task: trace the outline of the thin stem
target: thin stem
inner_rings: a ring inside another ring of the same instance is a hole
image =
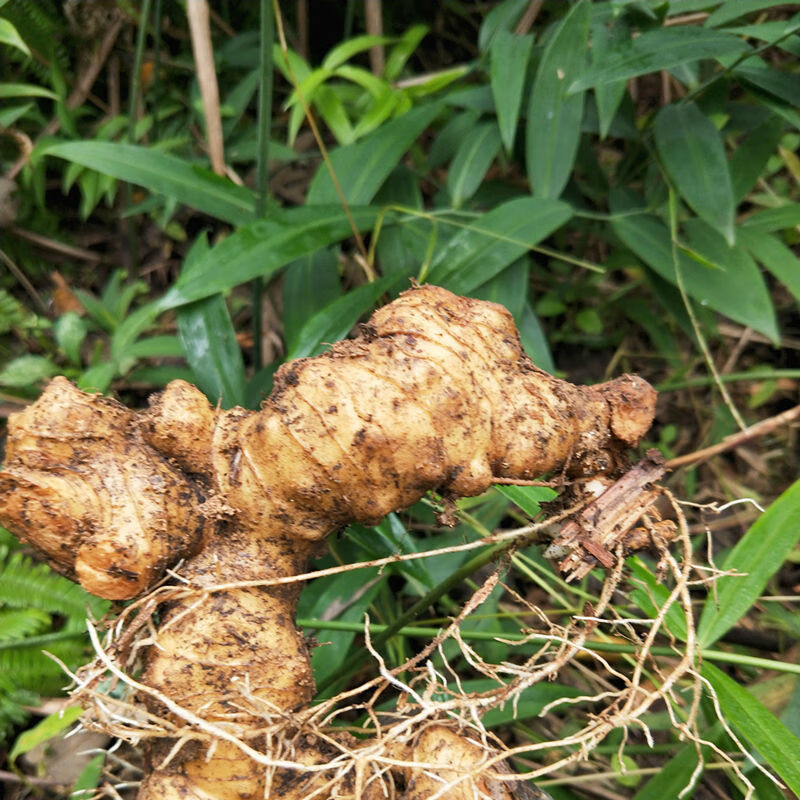
[[[795,674],[800,674],[800,664],[796,664],[712,649],[699,649],[699,653],[703,659],[714,662],[734,664],[762,669]],[[377,633],[383,641],[389,636],[400,634],[411,637],[426,638],[434,638],[439,632],[438,628],[419,626],[401,626],[370,623],[370,630],[373,634]],[[355,621],[326,620],[310,618],[301,618],[297,620],[299,627],[321,630],[328,630],[362,632],[364,628],[363,622]],[[483,641],[495,641],[499,638],[510,641],[536,641],[537,637],[530,634],[498,633],[486,631],[461,630],[460,635],[464,640]],[[585,647],[601,652],[628,654],[636,654],[638,648],[631,644],[591,639],[586,641]],[[677,655],[676,650],[670,647],[655,646],[647,650],[651,655],[673,657]],[[377,643],[379,637],[374,637],[373,646]],[[548,637],[543,635],[540,640],[547,641]]]

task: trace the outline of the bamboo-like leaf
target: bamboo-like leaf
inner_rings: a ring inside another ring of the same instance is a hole
[[[224,298],[219,293],[179,308],[177,314],[178,329],[183,350],[195,376],[197,385],[214,405],[220,401],[224,408],[245,404],[245,377],[241,351],[236,340],[236,336]]]
[[[731,551],[719,568],[736,571],[741,576],[719,578],[715,593],[707,598],[698,627],[698,641],[701,646],[708,647],[741,619],[763,591],[768,581],[781,566],[800,539],[800,481],[795,481],[758,519]]]
[[[655,140],[659,154],[667,173],[681,195],[694,210],[721,233],[731,246],[734,242],[734,201],[732,183],[721,136],[714,125],[693,102],[664,106],[657,116],[654,127]]]
[[[599,67],[613,51],[626,44],[630,39],[630,30],[624,17],[618,17],[608,29],[602,20],[592,20],[592,64]],[[624,96],[627,84],[625,78],[599,84],[593,89],[598,112],[598,125],[601,138],[605,138],[608,133],[611,123]]]
[[[26,56],[30,57],[31,53],[27,45],[20,35],[15,26],[8,19],[0,19],[0,44],[10,46],[18,49],[23,52]]]
[[[289,262],[346,238],[353,233],[348,218],[340,205],[299,207],[276,213],[271,218],[254,222],[236,231],[202,257],[188,275],[181,275],[172,288],[149,308],[156,313],[207,297],[258,277],[269,278]],[[350,208],[354,222],[361,231],[372,228],[378,215],[377,208]]]
[[[758,330],[773,338],[777,335],[774,311],[762,277],[757,267],[745,252],[743,259],[741,248],[737,248],[737,257],[732,257],[718,264],[719,268],[707,267],[681,250],[675,256],[688,294],[703,305],[718,311],[728,317]],[[658,218],[643,214],[613,218],[611,225],[613,230],[623,243],[657,273],[672,284],[677,285],[676,265],[668,229]],[[720,237],[723,249],[729,250]]]
[[[498,30],[492,41],[490,49],[490,75],[492,92],[494,97],[498,124],[503,144],[507,152],[512,152],[520,112],[523,88],[529,60],[533,46],[533,36],[519,36],[504,30]]]
[[[251,221],[254,216],[254,199],[251,190],[236,185],[206,169],[175,156],[140,146],[101,141],[74,141],[49,146],[43,152],[90,168],[104,174],[142,186],[151,191],[163,194],[215,218],[237,225]]]
[[[670,69],[686,62],[740,54],[751,49],[739,37],[727,33],[686,26],[650,30],[611,51],[602,63],[594,64],[574,80],[569,88],[569,92],[577,92],[619,80],[626,80],[641,75]]]
[[[447,287],[457,294],[468,294],[504,269],[529,249],[567,222],[572,215],[572,208],[565,203],[550,199],[522,197],[503,203],[454,235],[433,259],[427,280]]]
[[[29,730],[22,732],[16,740],[9,756],[9,761],[13,763],[15,759],[70,727],[83,714],[83,709],[78,705],[70,705],[62,711],[55,712],[47,716]]]
[[[797,255],[778,238],[768,233],[759,230],[743,228],[739,234],[741,243],[750,253],[757,260],[787,287],[796,299],[800,302],[800,260]]]
[[[762,9],[774,7],[775,3],[771,0],[726,0],[714,12],[707,17],[704,23],[705,27],[710,28],[722,26],[745,15]]]
[[[438,113],[439,104],[428,104],[415,109],[387,123],[370,135],[354,144],[339,148],[330,154],[331,165],[343,194],[348,203],[356,205],[369,203],[382,184],[412,144]],[[309,189],[307,200],[308,206],[341,202],[329,172],[324,162],[318,170]]]
[[[538,67],[528,110],[526,137],[527,171],[533,194],[543,198],[556,198],[560,196],[570,176],[577,152],[584,104],[584,92],[578,91],[568,95],[567,90],[584,68],[587,54],[590,13],[590,3],[582,0],[570,10],[548,42]]]
[[[697,765],[698,759],[697,747],[692,743],[681,748],[675,756],[662,768],[634,795],[633,800],[663,800],[667,798],[677,798],[682,796],[688,799],[693,795],[683,793]],[[703,754],[710,752],[710,748],[702,748]]]
[[[800,203],[788,203],[779,207],[766,209],[755,213],[746,219],[741,224],[743,228],[768,232],[773,232],[790,228],[800,225]]]
[[[764,121],[745,136],[729,160],[729,169],[731,177],[734,201],[737,204],[743,200],[752,189],[763,172],[770,157],[775,153],[783,133],[784,122],[777,115],[770,115]]]
[[[742,686],[712,664],[707,662],[702,666],[702,674],[711,683],[725,716],[756,749],[794,794],[800,795],[800,740],[776,717]]]
[[[476,192],[489,168],[500,150],[501,142],[497,125],[493,122],[485,122],[472,129],[462,142],[456,153],[448,173],[447,186],[453,206],[458,208]]]
[[[342,291],[337,266],[337,252],[333,249],[322,249],[292,263],[284,273],[282,294],[284,335],[288,351],[293,350],[303,326],[318,312],[335,301],[342,295]]]
[[[363,285],[341,297],[313,316],[303,327],[292,350],[287,356],[286,361],[317,354],[327,345],[344,338],[358,321],[360,317],[372,307],[380,296],[401,279],[403,275],[391,274],[379,279],[375,282]]]
[[[183,306],[177,310],[178,330],[181,344],[198,386],[214,405],[219,401],[226,408],[245,404],[245,376],[242,355],[224,298],[220,293]],[[201,235],[196,241],[184,260],[182,274],[188,276],[208,257],[210,250],[205,235]]]

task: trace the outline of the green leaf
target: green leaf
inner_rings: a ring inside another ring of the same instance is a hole
[[[764,171],[770,157],[775,154],[783,132],[784,126],[783,120],[777,116],[770,114],[765,120],[746,135],[730,158],[729,163],[734,202],[738,204],[746,197]]]
[[[494,97],[498,124],[503,144],[507,152],[512,152],[521,106],[522,94],[529,61],[533,46],[533,36],[520,36],[504,30],[498,30],[492,41],[490,49],[490,75],[492,92]]]
[[[633,588],[630,593],[631,600],[651,618],[655,619],[662,610],[671,592],[664,584],[660,583],[656,575],[652,573],[645,563],[637,557],[628,558],[628,564],[631,568]],[[664,624],[671,635],[682,641],[686,641],[687,631],[686,618],[679,602],[673,602],[666,614]]]
[[[720,262],[713,258],[706,258],[720,266],[718,270],[704,266],[681,250],[673,254],[669,231],[659,219],[643,214],[615,217],[610,226],[624,244],[659,275],[674,285],[678,284],[676,273],[676,260],[688,294],[702,305],[713,309],[728,317],[760,331],[772,338],[776,336],[774,312],[761,275],[757,267],[741,248],[729,249],[722,238],[718,238],[719,246],[714,246],[715,253],[722,247],[728,256]],[[699,248],[706,243],[698,238],[693,244]],[[712,236],[707,233],[702,239],[712,241]],[[612,209],[614,194],[612,190]],[[713,236],[714,231],[708,228]]]
[[[704,23],[706,28],[718,27],[745,15],[762,9],[775,7],[776,3],[772,0],[725,0],[718,9],[708,16]]]
[[[57,100],[58,96],[50,90],[34,84],[6,83],[0,83],[0,99],[19,97],[45,97],[53,100]]]
[[[182,306],[177,311],[178,330],[181,344],[198,386],[213,405],[220,401],[225,409],[245,403],[245,375],[242,355],[224,298],[220,293],[192,303]],[[198,268],[211,251],[205,236],[201,234],[185,258],[182,274],[190,278],[194,270]]]
[[[539,513],[541,503],[549,502],[557,496],[557,492],[547,487],[504,485],[496,485],[495,489],[516,505],[531,518],[535,518]]]
[[[482,53],[490,47],[493,40],[500,32],[511,32],[525,9],[529,4],[529,0],[506,0],[495,5],[485,16],[479,32],[478,45]]]
[[[773,232],[788,229],[800,225],[800,203],[788,203],[779,207],[766,209],[752,214],[741,223],[742,228],[758,230],[765,232]]]
[[[349,38],[329,51],[322,63],[322,68],[328,70],[333,70],[350,59],[354,55],[367,50],[375,46],[384,45],[393,41],[391,37],[372,35],[361,35]]]
[[[0,18],[0,44],[4,44],[20,50],[30,58],[31,52],[13,24],[9,20]]]
[[[698,644],[703,647],[709,647],[742,618],[761,594],[770,579],[781,566],[800,539],[800,481],[795,481],[758,519],[718,567],[725,571],[732,570],[741,574],[734,577],[721,577],[717,583],[715,592],[709,595],[703,609],[698,627]]]
[[[771,298],[762,274],[745,248],[739,245],[730,248],[720,234],[708,224],[698,219],[691,219],[683,223],[691,250],[686,249],[690,256],[699,256],[714,265],[720,267],[720,270],[711,269],[706,272],[717,273],[724,271],[736,286],[728,286],[724,292],[720,291],[714,299],[722,313],[733,317],[725,307],[734,308],[735,293],[747,294],[748,324],[768,336],[777,344],[779,339],[776,317]]]
[[[527,171],[533,194],[545,198],[558,198],[569,180],[577,152],[584,104],[584,92],[567,93],[567,89],[584,69],[588,47],[590,3],[581,0],[568,13],[547,43],[537,70],[528,109],[526,136]]]
[[[800,89],[796,75],[784,72],[769,66],[761,58],[752,57],[743,62],[733,70],[733,74],[741,80],[767,92],[794,107],[800,105]]]
[[[139,185],[151,191],[163,194],[217,219],[237,225],[251,221],[254,216],[254,199],[251,191],[216,175],[212,172],[177,157],[150,148],[118,143],[91,140],[55,144],[44,149],[43,153],[65,159],[119,179]]]
[[[324,350],[325,345],[334,343],[345,337],[358,321],[360,317],[372,307],[380,296],[404,277],[396,274],[390,274],[368,284],[363,285],[349,292],[314,315],[303,327],[292,350],[286,357],[287,361],[318,354]]]
[[[686,26],[647,30],[639,36],[613,49],[602,63],[595,64],[573,81],[569,88],[569,92],[578,92],[600,85],[620,80],[625,80],[645,74],[667,70],[687,62],[738,54],[749,50],[749,46],[736,36],[721,32]]]
[[[74,723],[84,711],[80,706],[75,705],[68,707],[60,712],[56,712],[47,716],[32,728],[20,734],[15,742],[8,760],[12,763],[18,757],[51,738],[59,734]]]
[[[0,386],[23,387],[37,383],[58,373],[58,367],[45,356],[31,355],[23,355],[9,362],[0,371]]]
[[[721,136],[714,125],[693,102],[665,106],[657,115],[654,127],[655,140],[659,155],[669,177],[685,200],[699,215],[719,231],[731,246],[734,242],[734,201],[732,183]]]
[[[475,126],[479,118],[479,112],[472,110],[466,110],[452,117],[439,132],[432,144],[428,153],[427,164],[428,170],[432,170],[450,160],[462,141]]]
[[[258,277],[269,278],[289,262],[346,238],[352,234],[349,220],[339,205],[300,207],[277,212],[269,219],[259,220],[239,229],[206,253],[186,276],[181,275],[171,289],[150,308],[159,312],[207,297]],[[352,218],[360,231],[373,227],[378,214],[377,208],[350,208]]]
[[[384,71],[384,78],[388,81],[394,81],[398,79],[406,63],[428,32],[428,27],[422,24],[418,24],[410,27],[399,39],[396,44],[392,47],[387,55]]]
[[[768,270],[787,287],[794,297],[800,302],[800,260],[797,255],[778,238],[758,229],[741,228],[739,235],[741,245]]]
[[[691,793],[683,794],[697,765],[698,759],[698,753],[694,743],[685,746],[640,789],[633,798],[633,800],[663,800],[667,798],[685,797],[689,800]],[[711,750],[706,747],[701,749],[704,755]]]
[[[522,344],[526,353],[537,366],[552,374],[556,372],[552,355],[541,323],[529,299],[525,304],[518,326]]]
[[[500,150],[501,142],[497,125],[493,122],[485,122],[472,129],[462,142],[456,153],[447,176],[447,185],[453,206],[458,208],[477,191],[486,173]]]
[[[97,794],[97,788],[100,782],[107,753],[103,752],[93,757],[82,770],[73,787],[70,796],[70,800],[85,800]]]
[[[245,403],[245,377],[242,355],[224,298],[218,294],[179,308],[177,312],[178,329],[183,350],[196,378],[196,383],[212,404],[220,402],[225,409]]]
[[[565,203],[551,199],[522,197],[504,203],[463,228],[452,237],[433,259],[428,277],[429,282],[445,286],[456,294],[468,294],[497,274],[539,242],[568,221],[572,215],[572,208]]]
[[[726,718],[734,724],[739,731],[759,752],[792,792],[800,795],[800,740],[777,718],[743,687],[712,664],[707,662],[702,666],[702,674],[712,685]]]
[[[334,150],[330,155],[331,165],[345,199],[350,204],[356,205],[369,203],[384,181],[425,128],[432,122],[439,109],[438,104],[429,104],[412,110],[387,123],[365,138],[356,143]],[[341,202],[329,172],[327,165],[323,162],[312,181],[307,198],[308,206]]]
[[[337,252],[332,249],[323,249],[296,261],[288,266],[284,273],[282,294],[284,335],[288,351],[292,351],[304,324],[318,312],[339,298],[342,294],[337,261]]]
[[[613,23],[609,30],[602,21],[592,21],[592,66],[599,68],[614,50],[627,44],[630,40],[630,30],[625,17],[618,17]],[[625,79],[618,80],[602,83],[595,86],[594,92],[598,113],[598,124],[600,136],[603,140],[607,136],[611,123],[624,96],[627,84]]]
[[[53,325],[53,332],[58,345],[72,364],[80,364],[81,346],[88,331],[88,324],[76,312],[70,311],[60,316]]]

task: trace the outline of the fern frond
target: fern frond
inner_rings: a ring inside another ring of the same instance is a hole
[[[4,675],[15,687],[43,695],[60,694],[70,682],[69,676],[65,674],[61,666],[52,659],[39,647],[19,647],[12,649],[0,649],[0,674]],[[47,651],[58,658],[71,670],[75,669],[86,661],[88,653],[87,641],[80,639],[57,641],[48,646]]]
[[[31,608],[11,610],[0,608],[0,642],[20,639],[43,632],[51,626],[52,622],[51,616],[41,609]]]
[[[21,725],[29,715],[23,706],[35,704],[38,698],[35,694],[15,686],[8,676],[0,670],[0,746],[12,735],[15,726]]]
[[[87,613],[96,618],[102,617],[108,607],[108,602],[95,597],[87,593],[76,584],[54,572],[46,565],[34,563],[30,558],[19,552],[13,554],[0,569],[0,603],[15,608],[37,608],[50,613],[56,613],[65,617],[65,629],[83,629]]]
[[[24,305],[5,289],[0,289],[0,334],[4,334],[16,329],[26,330],[38,327],[38,321],[36,315],[24,306]]]

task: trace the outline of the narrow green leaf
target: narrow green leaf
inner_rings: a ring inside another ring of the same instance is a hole
[[[693,743],[685,746],[636,793],[632,800],[665,800],[665,798],[675,798],[684,797],[688,800],[692,797],[691,793],[683,794],[697,765],[698,757],[697,749]],[[706,747],[702,749],[703,756],[710,752],[710,748]]]
[[[553,359],[545,333],[530,301],[527,300],[523,309],[522,315],[518,325],[522,344],[526,353],[537,366],[552,374],[556,372]]]
[[[428,170],[432,170],[451,160],[461,142],[475,126],[479,118],[479,113],[474,110],[468,109],[452,117],[439,132],[433,142],[428,153],[427,166]]]
[[[577,92],[619,80],[625,80],[645,74],[667,70],[687,62],[739,54],[750,49],[740,38],[730,34],[687,26],[681,26],[646,31],[636,38],[615,49],[607,57],[602,64],[593,64],[592,68],[579,75],[569,87],[569,92]]]
[[[770,157],[775,154],[785,126],[783,120],[776,115],[769,115],[763,122],[748,133],[741,141],[729,160],[729,165],[734,201],[737,204],[743,200],[752,189],[762,174]]]
[[[745,15],[762,9],[774,7],[776,3],[772,0],[725,0],[720,7],[707,17],[704,23],[705,27],[710,28],[722,26]]]
[[[500,304],[510,312],[518,326],[526,303],[529,285],[530,260],[526,255],[516,260],[501,272],[474,290],[472,296],[476,298]]]
[[[742,576],[719,578],[715,593],[709,595],[704,606],[698,627],[698,643],[703,647],[709,647],[742,618],[761,594],[770,578],[781,566],[800,539],[800,480],[784,492],[751,527],[719,566],[720,570],[734,570]]]
[[[70,796],[70,800],[86,800],[97,793],[97,788],[100,782],[107,753],[102,752],[91,759],[86,765],[81,772],[73,786]]]
[[[667,173],[681,195],[696,212],[719,231],[732,246],[734,239],[734,202],[732,185],[723,143],[719,133],[713,124],[693,102],[665,106],[657,115],[654,127],[655,140],[659,154]]]
[[[57,100],[58,96],[50,90],[34,84],[9,83],[0,83],[0,98],[27,97],[45,97],[53,100]]]
[[[739,731],[759,752],[769,765],[795,794],[800,794],[800,740],[777,718],[743,687],[712,664],[707,661],[702,668],[702,674],[712,685],[726,718],[734,724]]]
[[[756,229],[742,228],[739,233],[740,242],[750,253],[757,260],[787,287],[794,297],[800,302],[800,260],[797,255],[778,238],[763,231]]]
[[[212,172],[175,156],[140,146],[92,140],[61,143],[49,146],[43,152],[90,168],[104,174],[142,186],[151,191],[161,193],[213,217],[236,225],[248,222],[254,218],[254,201],[252,192],[216,175]]]
[[[32,728],[23,732],[17,738],[9,756],[9,762],[14,762],[16,758],[51,738],[59,734],[74,723],[83,714],[83,709],[77,705],[66,707],[62,712],[56,712],[47,716]]]
[[[284,273],[282,294],[284,335],[288,351],[293,350],[304,324],[318,312],[339,298],[342,294],[341,284],[338,272],[337,253],[334,249],[322,249],[290,264]]]
[[[269,278],[291,261],[344,239],[352,234],[349,220],[340,205],[301,207],[276,212],[271,218],[254,222],[236,231],[202,257],[188,276],[181,275],[172,288],[151,306],[154,311],[159,312],[207,297],[258,277]],[[350,208],[354,222],[362,232],[373,226],[378,214],[377,208]]]
[[[677,262],[688,294],[701,304],[717,311],[728,317],[760,331],[774,339],[776,332],[774,311],[759,270],[746,253],[741,257],[741,249],[737,249],[737,255],[717,263],[720,269],[712,269],[702,265],[682,251],[677,252]],[[622,242],[659,275],[674,285],[678,283],[669,230],[659,219],[645,214],[619,217],[612,220],[612,229]],[[722,247],[729,250],[720,236]]]
[[[528,109],[526,136],[527,171],[533,194],[545,198],[558,198],[569,180],[577,152],[584,104],[584,93],[579,91],[568,95],[567,89],[584,69],[588,47],[590,3],[582,0],[570,10],[548,42],[538,67]]]
[[[800,225],[800,203],[788,203],[779,207],[766,209],[755,213],[748,217],[742,223],[740,227],[767,232],[773,232],[788,229]]]
[[[615,50],[627,44],[630,40],[630,30],[625,17],[618,17],[609,28],[600,20],[592,19],[592,65],[598,69]],[[606,137],[614,117],[625,94],[627,83],[624,78],[596,85],[594,93],[598,114],[598,125],[601,139]]]
[[[27,354],[16,358],[6,364],[0,371],[0,386],[19,387],[29,386],[57,374],[59,368],[45,356]]]
[[[322,63],[323,68],[329,70],[333,70],[352,58],[352,56],[376,46],[387,44],[394,40],[391,37],[365,34],[349,38],[329,51]]]
[[[0,44],[8,45],[20,50],[30,58],[31,52],[13,24],[9,20],[0,18]]]
[[[504,203],[476,220],[455,234],[433,259],[428,277],[430,282],[444,286],[457,294],[468,294],[500,272],[529,249],[567,222],[572,217],[572,208],[565,203],[550,199],[521,197]]]
[[[458,149],[448,172],[447,185],[453,206],[458,208],[476,192],[489,168],[500,150],[501,142],[497,125],[493,122],[486,122],[475,127],[465,138]]]
[[[490,80],[495,103],[498,124],[504,147],[510,153],[513,147],[521,106],[523,88],[528,65],[533,46],[533,37],[515,35],[509,31],[499,30],[492,41],[490,49]]]
[[[347,203],[356,205],[369,203],[382,184],[412,144],[432,121],[438,112],[439,107],[436,103],[418,107],[387,123],[365,138],[354,144],[339,148],[330,154],[330,162]],[[329,174],[327,165],[323,162],[313,179],[308,193],[307,202],[308,206],[340,202],[339,195]]]
[[[178,329],[184,353],[196,379],[196,383],[212,404],[220,402],[225,409],[245,403],[245,377],[242,355],[224,298],[218,294],[180,307],[177,312]]]
[[[398,79],[408,60],[428,32],[428,26],[421,24],[411,26],[398,40],[394,46],[388,51],[384,71],[384,78],[390,82]]]
[[[495,489],[520,508],[526,514],[532,518],[536,517],[540,510],[540,505],[555,498],[557,494],[554,490],[547,487],[529,486],[501,485],[497,485]]]
[[[630,593],[631,599],[653,620],[661,611],[670,595],[670,591],[645,564],[639,557],[632,557],[628,561],[632,574],[633,588]],[[667,612],[664,623],[669,633],[681,641],[686,641],[687,629],[685,616],[679,603],[673,603]]]
[[[722,269],[704,270],[711,273],[724,271],[735,284],[723,290],[720,286],[714,299],[718,309],[724,314],[729,314],[725,310],[726,306],[735,307],[734,298],[737,293],[747,295],[747,308],[751,315],[748,324],[767,336],[777,344],[779,337],[775,312],[769,292],[761,272],[745,248],[738,244],[730,248],[718,232],[701,219],[690,219],[684,222],[684,227],[691,250],[686,249],[689,255],[699,256]]]
[[[760,58],[753,57],[748,59],[733,70],[733,74],[745,83],[749,83],[769,93],[793,107],[800,105],[800,85],[798,85],[797,75],[784,72],[770,66]]]
[[[220,293],[177,308],[178,331],[183,351],[195,377],[195,382],[213,405],[220,401],[225,409],[245,403],[245,376],[242,355],[225,301]],[[198,238],[185,258],[181,277],[190,278],[212,251],[204,234]]]
[[[286,357],[287,361],[314,355],[324,350],[325,346],[343,339],[355,325],[361,316],[369,310],[383,293],[387,291],[403,277],[395,274],[390,274],[368,284],[363,285],[349,292],[317,313],[303,326],[294,348]]]
[[[138,340],[129,346],[123,355],[137,358],[173,358],[183,356],[183,351],[180,341],[176,336],[164,335],[162,336],[154,336]]]

